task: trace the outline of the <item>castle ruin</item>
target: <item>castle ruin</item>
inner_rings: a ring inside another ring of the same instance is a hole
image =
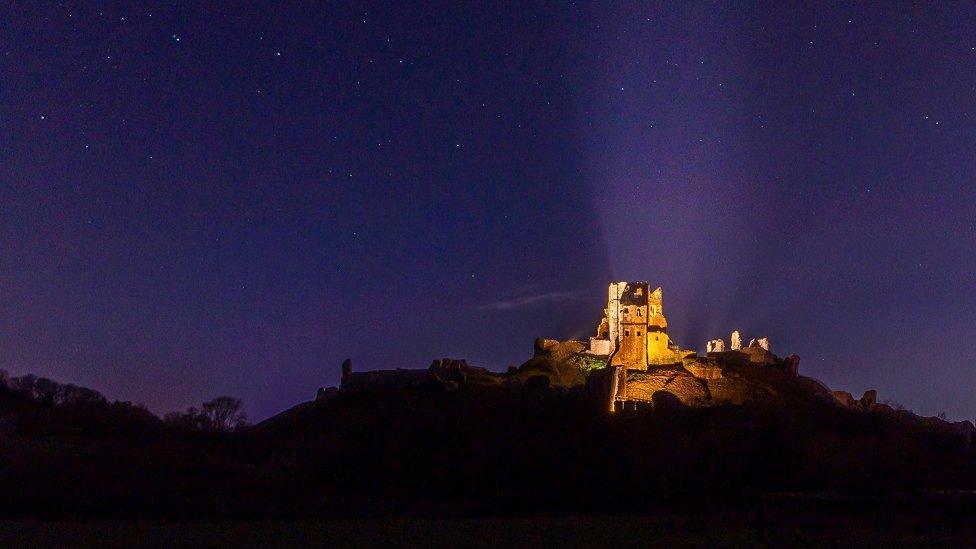
[[[752,398],[733,382],[725,379],[726,369],[732,367],[773,366],[791,376],[796,377],[797,356],[783,361],[770,352],[768,338],[752,338],[745,347],[738,330],[732,332],[728,347],[722,338],[707,341],[705,356],[700,356],[693,350],[682,349],[671,340],[667,332],[668,324],[663,311],[662,288],[651,289],[647,282],[613,282],[608,285],[607,303],[594,337],[590,338],[587,353],[595,358],[605,360],[607,366],[603,373],[595,374],[591,385],[606,393],[610,411],[649,404],[658,399],[676,399],[684,403],[699,405],[714,401],[740,402]]]
[[[667,321],[663,312],[662,288],[658,287],[650,292],[648,282],[614,282],[609,284],[607,304],[603,316],[597,328],[595,337],[590,338],[589,354],[609,357],[609,366],[620,366],[630,369],[646,369],[650,366],[676,364],[684,358],[695,355],[694,351],[682,349],[671,341],[667,332]]]
[[[668,335],[668,322],[664,314],[662,288],[651,289],[647,282],[621,282],[609,283],[606,304],[594,335],[589,341],[536,339],[534,356],[519,367],[500,373],[468,365],[464,360],[438,359],[426,370],[381,370],[353,372],[350,361],[343,362],[341,391],[356,392],[435,386],[452,392],[463,385],[492,386],[524,386],[534,390],[546,387],[568,388],[584,384],[590,395],[611,411],[672,405],[709,406],[719,404],[743,404],[774,393],[775,389],[762,388],[769,379],[797,379],[799,358],[795,354],[782,360],[771,353],[769,341],[766,337],[753,338],[744,347],[739,331],[732,332],[728,346],[723,339],[708,340],[705,355],[678,346]],[[323,401],[335,395],[323,390]],[[754,378],[753,382],[743,383],[743,376]],[[823,392],[828,390],[816,384],[814,390]]]

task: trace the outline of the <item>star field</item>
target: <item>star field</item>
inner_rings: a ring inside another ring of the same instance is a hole
[[[499,370],[528,358],[534,337],[587,337],[598,317],[603,289],[610,279],[640,279],[662,286],[675,341],[693,348],[738,328],[750,337],[770,336],[774,351],[801,355],[800,371],[855,394],[868,388],[925,413],[973,418],[973,295],[976,288],[976,125],[976,8],[967,3],[903,6],[706,3],[522,6],[247,3],[220,5],[21,3],[0,7],[6,37],[0,44],[0,368],[91,386],[114,398],[144,402],[156,413],[185,408],[221,393],[241,396],[254,419],[271,415],[338,381],[340,361],[351,357],[357,368],[425,367],[433,357],[451,356]]]

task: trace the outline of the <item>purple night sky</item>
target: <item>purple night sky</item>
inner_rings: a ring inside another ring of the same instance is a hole
[[[255,420],[314,397],[317,387],[338,384],[340,362],[349,356],[357,369],[427,366],[434,357],[461,357],[496,370],[529,358],[534,337],[585,337],[596,326],[609,280],[644,280],[663,287],[672,336],[682,346],[698,348],[738,327],[746,338],[768,336],[776,353],[801,355],[800,372],[857,395],[870,388],[921,413],[976,417],[976,49],[976,4],[969,2],[804,5],[781,2],[590,6],[524,4],[505,9],[444,4],[208,3],[164,3],[8,2],[0,11],[0,368],[89,386],[114,399],[145,403],[156,414],[184,408],[220,394],[240,396]]]

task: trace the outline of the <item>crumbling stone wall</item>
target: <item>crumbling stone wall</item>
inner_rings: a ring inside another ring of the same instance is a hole
[[[610,340],[591,338],[590,343],[589,353],[593,355],[602,356],[609,356],[612,352],[612,346]]]
[[[647,363],[653,365],[667,365],[679,362],[684,355],[674,349],[674,346],[670,340],[668,334],[664,332],[652,332],[646,337],[647,351]]]
[[[740,350],[742,346],[741,343],[741,337],[739,332],[736,330],[731,333],[730,339],[730,350],[735,351]]]

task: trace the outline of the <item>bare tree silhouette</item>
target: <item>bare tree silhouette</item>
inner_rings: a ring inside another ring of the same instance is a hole
[[[241,399],[228,396],[221,396],[202,404],[202,414],[207,418],[210,428],[217,431],[230,431],[245,426],[247,418],[245,413],[241,411],[242,403]]]

